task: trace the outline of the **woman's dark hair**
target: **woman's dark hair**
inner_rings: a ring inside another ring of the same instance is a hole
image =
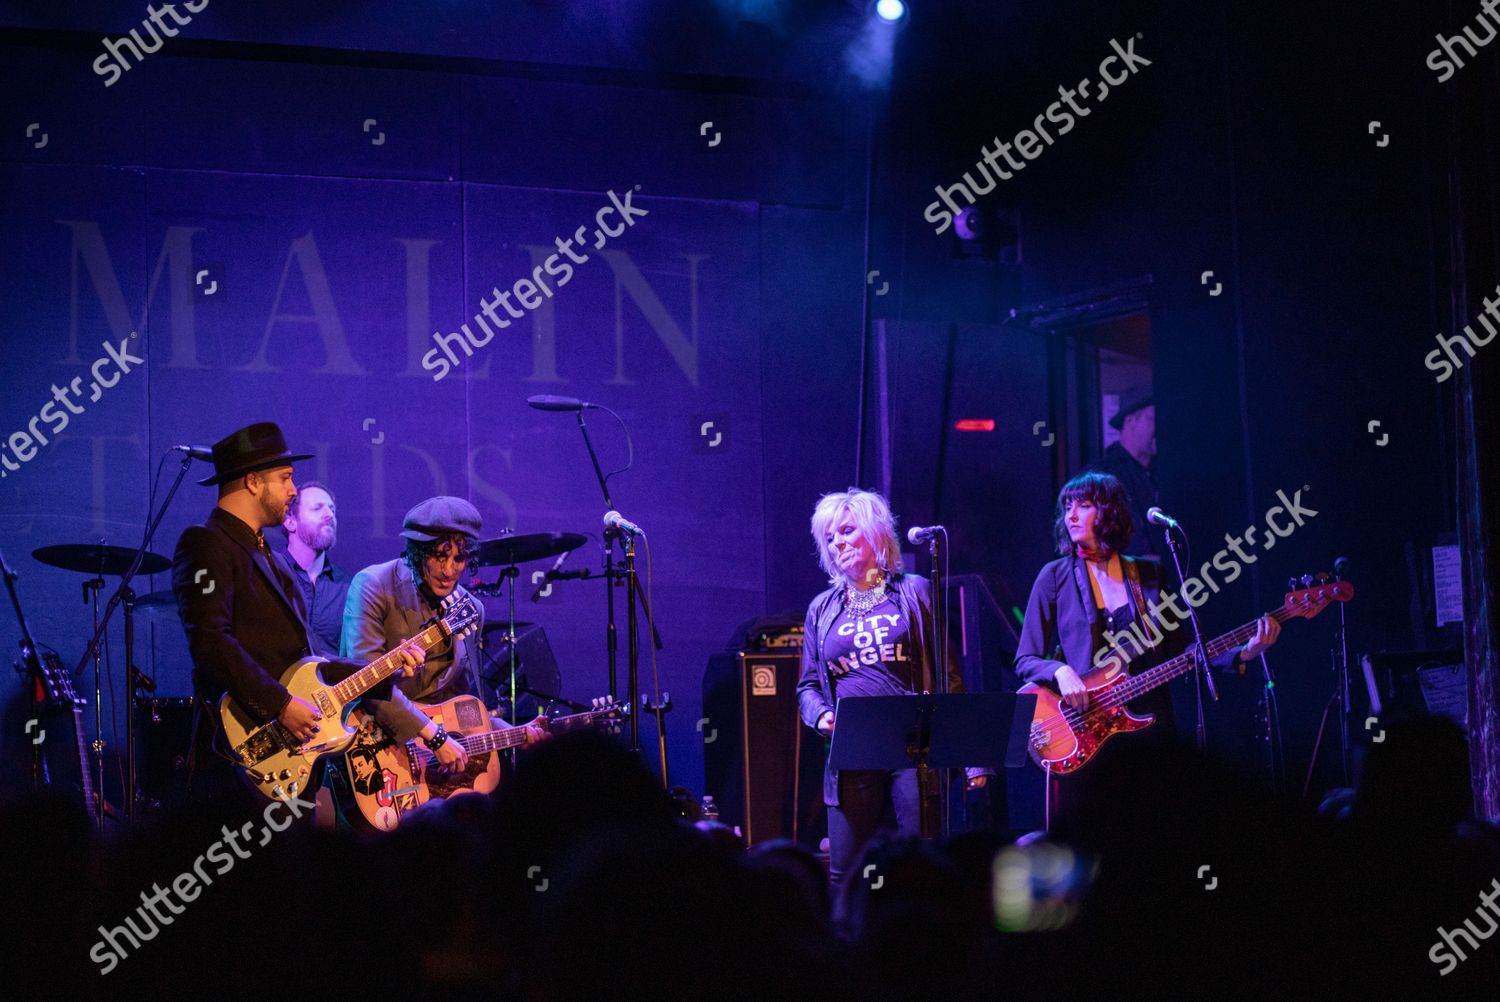
[[[1127,492],[1121,482],[1112,475],[1095,472],[1085,472],[1071,479],[1063,487],[1058,496],[1054,534],[1059,553],[1065,556],[1073,554],[1075,549],[1067,530],[1066,511],[1069,503],[1076,500],[1092,501],[1098,509],[1094,527],[1096,540],[1104,551],[1111,554],[1120,552],[1129,544],[1133,528]]]

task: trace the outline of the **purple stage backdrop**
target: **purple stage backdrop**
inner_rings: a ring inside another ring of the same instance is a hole
[[[829,107],[782,97],[725,96],[707,113],[702,93],[420,72],[155,56],[107,90],[88,70],[88,53],[18,48],[3,74],[7,88],[47,132],[47,143],[0,167],[0,245],[12,248],[0,284],[8,308],[3,431],[27,433],[0,483],[3,542],[36,636],[76,664],[91,625],[78,574],[42,567],[28,553],[51,543],[139,544],[156,464],[172,444],[207,444],[254,420],[278,421],[295,449],[317,453],[296,472],[336,491],[340,526],[334,561],[351,572],[399,553],[402,514],[420,499],[443,492],[470,498],[483,512],[486,533],[576,530],[592,536],[565,566],[600,568],[603,503],[574,415],[528,409],[528,394],[568,394],[611,407],[624,422],[590,410],[588,425],[607,473],[615,505],[651,533],[640,563],[664,643],[657,665],[676,707],[669,717],[673,781],[701,785],[700,678],[709,654],[724,647],[736,625],[817,587],[810,543],[794,547],[806,565],[768,573],[771,533],[799,535],[817,492],[845,486],[853,460],[853,420],[784,438],[806,415],[781,411],[774,490],[768,490],[761,410],[763,396],[782,403],[801,391],[765,352],[765,330],[811,326],[849,344],[847,371],[820,375],[825,388],[857,372],[858,297],[826,292],[833,269],[858,275],[858,242],[780,241],[818,219],[843,225],[848,132]],[[544,625],[562,670],[564,696],[583,700],[606,692],[605,597],[599,581],[558,582],[536,605],[528,601],[540,563],[523,568],[519,619]],[[142,610],[138,658],[172,696],[188,693],[186,647],[172,609]],[[151,547],[169,557],[182,529],[211,510],[213,491],[186,484]],[[103,706],[124,733],[123,640],[117,623],[110,635],[115,697]],[[764,253],[801,279],[801,288],[763,300]],[[712,113],[729,138],[714,148],[685,139]],[[777,136],[796,139],[784,164],[751,163]],[[78,414],[52,396],[79,378]],[[139,594],[169,587],[166,574],[136,581]],[[18,681],[8,676],[0,694],[19,713]],[[124,360],[102,364],[96,400],[91,365],[113,352]],[[651,691],[653,661],[643,649],[642,688]],[[505,601],[489,599],[490,621],[503,618]],[[622,595],[620,685],[625,669]]]

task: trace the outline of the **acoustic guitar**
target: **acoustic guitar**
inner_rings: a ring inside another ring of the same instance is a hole
[[[284,800],[306,790],[315,765],[322,757],[344,750],[356,735],[348,720],[357,702],[371,689],[396,673],[403,662],[398,651],[392,650],[340,682],[330,683],[323,679],[320,667],[328,661],[320,657],[305,657],[286,669],[279,680],[293,695],[309,702],[321,712],[317,733],[308,741],[301,741],[276,719],[264,724],[255,721],[228,693],[221,699],[219,710],[226,738],[237,765],[257,789],[266,796]],[[475,599],[453,593],[443,600],[439,615],[411,640],[425,652],[451,637],[461,636],[477,628],[482,613]]]
[[[1080,677],[1090,695],[1087,708],[1081,711],[1064,704],[1054,689],[1031,682],[1017,691],[1037,697],[1027,750],[1035,763],[1052,774],[1065,775],[1084,767],[1097,753],[1101,745],[1114,735],[1142,730],[1154,723],[1155,715],[1137,716],[1128,711],[1125,704],[1197,668],[1196,649],[1191,650],[1136,675],[1129,675],[1118,656]],[[1293,618],[1313,618],[1332,602],[1348,602],[1355,592],[1349,582],[1335,581],[1287,593],[1281,607],[1267,614],[1280,623]],[[1242,646],[1256,634],[1257,622],[1251,622],[1206,643],[1210,659]]]
[[[366,710],[356,710],[352,720],[357,726],[353,741],[341,757],[341,771],[359,814],[372,826],[385,832],[396,828],[403,818],[429,800],[470,793],[491,793],[500,781],[500,757],[497,752],[522,745],[528,736],[526,726],[493,728],[487,709],[477,696],[462,695],[434,705],[416,704],[464,747],[469,757],[463,772],[446,772],[436,767],[436,757],[418,739],[399,744]],[[593,699],[591,711],[546,720],[550,731],[557,733],[603,724],[615,725],[625,709],[610,696]]]

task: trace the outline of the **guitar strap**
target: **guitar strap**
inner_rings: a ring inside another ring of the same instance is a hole
[[[1140,576],[1139,567],[1137,561],[1122,557],[1121,561],[1124,569],[1124,574],[1139,616],[1144,626],[1148,611],[1148,607],[1144,597]],[[1144,637],[1152,649],[1156,649],[1156,644],[1151,638],[1149,629],[1143,629]]]

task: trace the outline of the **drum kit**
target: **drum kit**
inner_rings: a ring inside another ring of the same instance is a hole
[[[174,594],[169,588],[137,596],[125,583],[118,596],[123,606],[127,689],[125,786],[135,794],[127,799],[126,816],[148,802],[137,778],[137,730],[147,728],[145,759],[159,765],[147,768],[148,785],[162,772],[163,749],[152,747],[153,722],[186,720],[191,706],[191,672]],[[476,543],[468,563],[470,592],[486,596],[506,595],[507,629],[496,638],[501,644],[501,657],[484,654],[496,674],[486,676],[514,714],[523,694],[543,704],[579,709],[579,705],[535,686],[558,686],[554,661],[550,677],[529,679],[521,673],[517,627],[516,616],[516,593],[522,564],[556,558],[550,570],[531,574],[535,600],[556,581],[594,579],[624,585],[634,592],[633,546],[626,539],[627,565],[616,569],[610,546],[618,531],[606,527],[605,571],[561,569],[567,555],[587,542],[587,535],[575,532],[509,533]],[[171,560],[157,553],[101,543],[48,545],[32,551],[34,559],[50,567],[89,576],[83,584],[84,600],[91,605],[94,637],[100,634],[100,594],[108,578],[168,572]],[[94,668],[94,739],[91,744],[95,789],[103,791],[104,736],[101,700],[104,678],[100,643],[89,644]],[[136,611],[145,615],[150,631],[151,675],[135,664]],[[610,594],[607,645],[610,693],[616,697],[614,600]],[[654,705],[645,706],[659,718],[671,705],[665,693]],[[630,616],[632,648],[631,684],[634,690],[635,622]],[[491,567],[500,570],[493,583],[478,580]],[[178,656],[154,657],[159,647]],[[98,798],[101,820],[106,805]],[[634,597],[644,607],[644,595]],[[23,636],[29,636],[22,617]],[[635,691],[621,701],[628,704]]]

